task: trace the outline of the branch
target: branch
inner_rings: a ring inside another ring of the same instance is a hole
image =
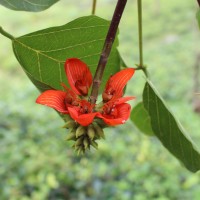
[[[104,44],[102,52],[100,58],[95,75],[93,80],[93,84],[91,94],[89,98],[89,101],[93,104],[95,104],[97,99],[99,87],[100,87],[101,82],[104,70],[109,57],[114,40],[116,35],[118,26],[122,15],[126,4],[127,2],[127,0],[118,0],[113,16]]]
[[[197,1],[199,5],[200,8],[200,0],[197,0]]]

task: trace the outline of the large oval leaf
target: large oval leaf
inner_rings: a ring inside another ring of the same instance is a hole
[[[48,8],[58,1],[60,0],[0,0],[0,4],[10,9],[20,11],[27,11],[36,12],[44,10]]]
[[[200,153],[196,148],[192,141],[183,129],[179,122],[175,118],[171,112],[169,111],[164,102],[156,90],[151,83],[147,80],[143,93],[143,100],[144,106],[150,116],[151,120],[151,125],[153,130],[155,134],[165,147],[176,157],[185,165],[187,169],[193,172],[200,170]]]
[[[150,117],[148,113],[144,107],[143,102],[141,102],[137,104],[132,110],[130,118],[135,125],[140,131],[146,135],[150,136],[154,135],[153,131],[152,130],[150,121]]]
[[[49,28],[22,36],[13,40],[13,49],[17,59],[22,66],[24,70],[32,81],[40,90],[44,90],[44,85],[47,89],[47,86],[57,89],[62,89],[60,83],[64,82],[68,85],[64,70],[64,63],[67,58],[75,57],[85,61],[94,75],[95,71],[99,60],[99,58],[109,26],[110,22],[96,16],[88,16],[79,18],[63,26]],[[104,87],[106,82],[110,75],[119,71],[120,61],[117,49],[118,42],[115,40],[104,74],[102,82],[101,89]],[[41,84],[43,88],[40,88]]]

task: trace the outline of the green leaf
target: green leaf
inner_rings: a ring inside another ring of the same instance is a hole
[[[197,12],[197,15],[196,15],[199,26],[200,29],[200,8]]]
[[[138,103],[132,110],[131,115],[131,117],[130,118],[138,129],[145,134],[150,136],[154,135],[154,134],[152,130],[150,121],[150,117],[144,107],[143,102]]]
[[[45,87],[49,87],[61,90],[62,88],[60,84],[62,82],[68,84],[64,69],[64,64],[67,58],[77,57],[86,63],[94,75],[99,59],[110,22],[96,16],[88,16],[79,18],[63,26],[55,27],[46,29],[25,35],[21,37],[13,39],[13,49],[17,59],[26,73],[32,81],[39,89],[43,91]],[[113,74],[119,71],[120,61],[117,49],[118,42],[115,40],[104,74],[101,86],[101,92],[104,87],[108,78]]]
[[[47,90],[51,90],[55,88],[50,87],[52,86],[46,85],[46,84],[39,81],[38,81],[32,77],[32,76],[27,74],[27,75],[35,86],[37,87],[40,92],[43,92]]]
[[[177,158],[184,164],[187,169],[193,172],[200,170],[200,156],[199,152],[196,148],[192,141],[183,129],[179,122],[175,118],[171,112],[169,111],[164,102],[156,90],[153,86],[151,82],[147,81],[143,93],[143,100],[144,106],[148,113],[151,119],[151,125],[153,130],[155,134],[165,147]]]
[[[60,0],[0,0],[0,4],[10,9],[18,11],[25,11],[38,12],[44,10],[48,8]]]

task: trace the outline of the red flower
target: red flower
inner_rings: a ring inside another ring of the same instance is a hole
[[[68,110],[69,107],[77,106],[79,103],[79,98],[73,91],[68,88],[63,84],[62,84],[66,91],[52,90],[48,90],[44,92],[36,99],[36,103],[40,104],[45,105],[47,106],[55,109],[61,113],[67,114],[69,113]]]
[[[112,100],[104,104],[103,108],[102,109],[101,113],[98,113],[97,116],[102,119],[105,123],[111,126],[113,126],[125,123],[128,119],[130,115],[131,108],[132,107],[128,104],[124,102],[134,99],[134,97],[124,97],[112,101]]]
[[[85,96],[88,95],[88,91],[92,83],[92,75],[89,69],[85,63],[80,60],[76,58],[69,58],[71,59],[67,59],[65,65],[65,70],[68,81],[73,91],[77,93],[76,94]]]
[[[114,75],[110,77],[106,84],[105,90],[104,91],[102,95],[103,101],[106,102],[112,99],[114,99],[119,98],[123,96],[123,90],[128,81],[130,80],[133,75],[135,71],[133,68],[128,68],[123,70],[122,70],[118,72]]]
[[[101,118],[105,123],[112,126],[124,123],[128,119],[130,115],[130,105],[125,102],[133,99],[135,97],[123,97],[123,90],[128,81],[132,77],[134,73],[134,69],[125,69],[121,71],[110,77],[107,83],[104,91],[102,95],[103,99],[103,106],[96,106],[85,100],[83,98],[88,95],[88,91],[92,83],[92,75],[87,65],[80,60],[76,58],[71,58],[66,61],[65,66],[65,70],[68,81],[72,89],[67,88],[63,83],[62,85],[65,91],[53,90],[48,90],[44,92],[37,98],[36,103],[42,104],[50,107],[55,109],[61,113],[65,114],[69,114],[74,120],[83,126],[87,126],[92,123],[95,117]],[[98,112],[94,110],[98,108]]]
[[[68,108],[70,116],[76,121],[83,126],[87,126],[93,122],[93,120],[97,114],[97,112],[93,112],[93,109],[95,105],[90,104],[89,102],[85,100],[81,100],[79,106],[80,107],[72,107]]]

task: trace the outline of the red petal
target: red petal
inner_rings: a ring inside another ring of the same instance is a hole
[[[81,125],[83,126],[87,126],[93,122],[94,118],[97,114],[97,111],[96,113],[80,114],[79,115],[78,109],[70,107],[71,108],[68,108],[69,113],[71,117]]]
[[[49,107],[53,108],[62,113],[68,113],[67,109],[65,105],[65,102],[66,92],[61,91],[57,90],[48,90],[44,92],[36,99],[36,103],[48,106]]]
[[[126,121],[130,117],[131,107],[129,104],[125,103],[121,104],[120,104],[116,106],[116,108],[118,111],[118,116],[124,120]]]
[[[79,95],[87,95],[89,87],[91,86],[92,82],[92,75],[89,69],[85,63],[80,60],[76,58],[69,58],[71,59],[67,59],[65,65],[65,70],[68,81],[73,91],[74,91]]]
[[[97,117],[102,118],[105,123],[111,126],[119,125],[120,124],[124,124],[127,119],[128,119],[130,115],[131,107],[129,104],[124,103],[122,104],[117,105],[115,109],[117,109],[118,113],[118,114],[117,118],[110,118],[105,115],[103,115],[100,113],[97,114]]]
[[[133,75],[135,71],[133,68],[128,68],[123,70],[122,70],[118,72],[114,75],[110,77],[110,78],[107,82],[106,87],[104,91],[103,96],[104,101],[108,101],[110,97],[106,95],[110,95],[110,92],[114,94],[112,95],[119,98],[123,95],[123,90],[128,81],[130,80]]]
[[[127,102],[127,101],[135,99],[135,97],[133,96],[128,96],[124,97],[117,99],[114,100],[115,103],[113,104],[117,105]]]
[[[61,83],[62,86],[65,90],[67,94],[66,93],[66,97],[65,101],[66,99],[65,103],[70,103],[68,102],[72,100],[71,104],[74,105],[78,105],[79,101],[79,97],[78,96],[74,91],[70,89],[63,83]]]

